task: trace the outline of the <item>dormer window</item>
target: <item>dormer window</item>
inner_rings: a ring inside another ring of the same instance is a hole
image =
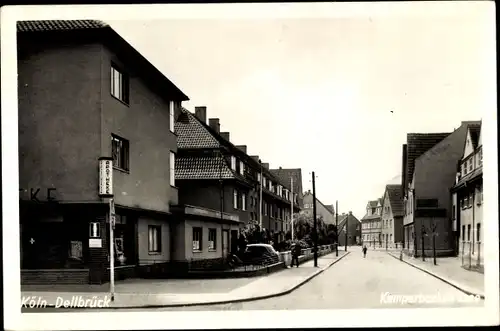
[[[241,161],[240,160],[240,164],[239,173],[242,175],[244,175],[245,166],[243,162]]]
[[[472,158],[473,157],[469,158],[468,163],[469,172],[473,170],[473,166],[472,168],[473,165]]]
[[[479,150],[478,157],[478,164],[481,165],[482,165],[483,161],[483,157],[482,148]]]
[[[236,171],[236,157],[232,156],[231,157],[231,169],[234,171]]]

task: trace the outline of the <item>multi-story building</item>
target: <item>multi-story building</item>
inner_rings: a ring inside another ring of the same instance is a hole
[[[117,278],[126,273],[133,273],[136,265],[169,259],[169,223],[171,219],[171,206],[177,204],[178,194],[174,181],[174,156],[177,151],[177,140],[173,121],[174,113],[188,97],[108,25],[99,21],[81,20],[77,21],[22,21],[17,23],[19,111],[19,175],[21,262],[22,283],[101,283],[109,278],[109,249],[110,197],[114,196],[116,219],[114,239]]]
[[[303,206],[302,176],[301,168],[284,169],[280,167],[277,169],[270,169],[271,174],[278,178],[280,183],[285,186],[290,186],[291,193],[297,194],[297,202],[293,207],[294,211],[294,215],[299,213]],[[291,215],[285,214],[285,233],[291,238]]]
[[[463,155],[460,161],[455,185],[451,188],[452,196],[452,227],[455,234],[455,254],[461,254],[470,255],[471,259],[476,263],[482,264],[484,256],[483,243],[484,238],[483,213],[483,170],[482,166],[483,162],[483,156],[480,124],[469,124]]]
[[[382,206],[382,219],[381,217],[382,227],[381,235],[382,237],[382,247],[395,247],[395,243],[402,244],[403,238],[403,219],[404,211],[401,184],[395,185],[389,184],[391,185],[386,185]]]
[[[456,178],[457,164],[462,157],[467,136],[469,125],[478,125],[477,120],[468,122],[462,122],[460,127],[440,140],[439,134],[408,134],[407,153],[403,157],[407,160],[402,163],[407,165],[403,171],[404,181],[406,185],[404,200],[405,212],[403,224],[404,228],[405,247],[417,257],[423,253],[428,256],[433,253],[433,241],[437,255],[445,256],[455,254],[455,238],[452,227],[452,201],[450,193],[450,189],[454,184]],[[422,151],[418,157],[416,153],[411,154],[412,150]],[[409,142],[412,137],[414,142]],[[435,144],[431,145],[434,138]]]
[[[382,208],[381,199],[376,199],[378,200],[369,201],[366,208],[366,212],[365,216],[361,220],[361,229],[362,241],[364,245],[369,245],[374,246],[381,244],[381,212]]]
[[[357,245],[361,243],[361,222],[353,215],[351,211],[348,213],[343,213],[340,215],[338,215],[338,231],[339,237],[338,241],[340,246],[345,246],[346,242],[346,235],[347,237],[347,246]],[[347,233],[345,232],[347,228]]]
[[[321,217],[326,225],[331,224],[335,224],[335,211],[332,205],[325,205],[316,197],[316,213],[317,217]],[[304,207],[302,211],[303,214],[309,217],[313,217],[314,207],[313,200],[314,198],[312,192],[309,190],[303,194],[303,199]]]
[[[250,223],[261,225],[267,231],[269,239],[279,240],[284,238],[286,220],[290,219],[291,199],[295,199],[294,209],[299,210],[297,193],[291,194],[290,186],[281,182],[269,169],[269,164],[261,162],[258,156],[248,156],[245,145],[235,146],[230,140],[230,132],[220,132],[220,120],[215,118],[207,119],[207,107],[195,107],[195,114],[181,108],[176,118],[176,133],[178,137],[178,149],[176,161],[176,184],[179,188],[179,206],[195,206],[209,210],[220,218],[220,223],[229,223],[220,216],[220,212],[234,215],[232,225],[215,225],[216,217],[204,223],[197,222],[195,227],[190,221],[184,223],[186,241],[193,242],[191,253],[180,253],[180,258],[205,259],[223,257],[236,248],[236,241],[240,228]],[[207,239],[213,242],[219,242],[218,237],[222,235],[221,250],[208,243]],[[178,219],[183,222],[184,216]],[[179,240],[185,237],[178,235]],[[191,248],[190,243],[184,246]]]

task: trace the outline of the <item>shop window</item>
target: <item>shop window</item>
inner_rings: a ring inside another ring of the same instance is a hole
[[[161,251],[161,226],[153,225],[149,225],[148,230],[148,252],[151,253],[160,253]]]
[[[193,251],[201,251],[202,249],[202,228],[200,227],[193,227],[192,232],[193,230],[192,237],[192,247]]]
[[[216,250],[216,245],[217,239],[216,241],[217,234],[217,230],[215,229],[209,229],[208,238],[208,249],[211,250]]]

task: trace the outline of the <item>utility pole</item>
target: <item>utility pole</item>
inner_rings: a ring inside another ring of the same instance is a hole
[[[338,258],[338,247],[339,239],[338,222],[338,199],[336,202],[336,255]]]
[[[294,212],[294,198],[293,181],[293,177],[291,177],[291,193],[290,197],[291,205],[291,236],[292,242],[294,239],[294,218],[293,220]]]
[[[348,227],[349,213],[346,217],[345,228],[345,251],[347,251],[347,246],[348,242],[347,244],[348,238]]]
[[[318,238],[317,233],[317,223],[316,206],[316,202],[315,181],[315,173],[313,170],[312,175],[313,196],[313,208],[314,228],[314,267],[318,266],[317,258],[318,260],[317,243]]]

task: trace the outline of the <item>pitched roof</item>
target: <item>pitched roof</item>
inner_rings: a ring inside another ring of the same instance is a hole
[[[479,141],[479,137],[481,128],[481,124],[470,124],[469,127],[469,131],[470,133],[473,146],[474,149],[476,149]]]
[[[56,36],[64,36],[63,40],[90,42],[79,37],[87,37],[104,42],[114,50],[119,55],[121,60],[126,60],[126,63],[138,67],[134,70],[141,73],[145,83],[153,90],[154,90],[161,96],[168,94],[175,97],[176,100],[185,101],[190,99],[181,90],[129,43],[123,38],[108,24],[102,21],[96,20],[42,20],[32,21],[17,21],[16,27],[18,36],[18,45],[22,45],[20,36],[28,38],[26,43],[30,45],[33,41],[40,42],[46,42],[51,40]]]
[[[462,121],[461,126],[445,138],[424,153],[415,160],[415,177],[419,185],[425,185],[434,190],[439,190],[443,188],[443,184],[448,190],[452,187],[456,181],[457,165],[463,154],[464,146],[467,138],[467,134],[469,125],[479,124],[479,121]],[[433,171],[439,163],[439,172]],[[427,195],[432,195],[428,190]],[[419,191],[417,188],[417,195]]]
[[[291,178],[293,178],[293,189],[294,193],[297,193],[300,197],[302,194],[302,181],[301,170],[300,168],[294,169],[286,169],[280,168],[278,169],[271,169],[269,170],[280,182],[283,186],[290,187],[291,182]]]
[[[335,209],[333,205],[325,205],[326,208],[333,214],[335,214]]]
[[[412,179],[415,166],[415,160],[424,153],[431,148],[448,136],[451,133],[407,133],[407,153],[406,157],[405,186],[405,190],[407,185]]]
[[[380,219],[380,215],[376,215],[377,214],[373,215],[365,215],[362,219],[361,221],[370,220]]]
[[[403,198],[402,194],[401,185],[397,184],[386,185],[386,191],[388,195],[391,208],[394,217],[399,217],[404,215],[404,211]]]
[[[182,149],[211,148],[218,148],[222,145],[220,143],[209,130],[206,125],[203,125],[201,121],[193,114],[186,109],[182,108],[177,118],[175,125],[175,131],[177,135],[177,147]]]
[[[219,179],[221,178],[226,179],[235,178],[235,176],[225,160],[221,156],[212,156],[192,156],[180,157],[175,160],[175,179]]]

